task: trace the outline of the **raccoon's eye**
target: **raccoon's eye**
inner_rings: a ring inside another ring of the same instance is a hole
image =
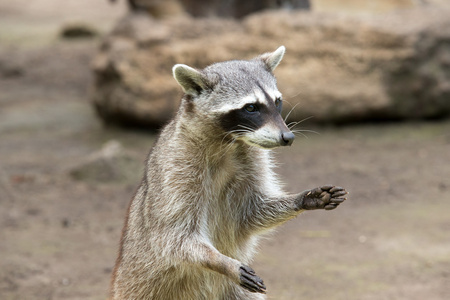
[[[275,105],[277,110],[281,115],[282,109],[282,102],[283,102],[281,98],[282,97],[277,97],[275,100]]]
[[[252,104],[248,104],[244,106],[244,109],[249,112],[256,112],[258,109],[256,105]]]
[[[275,99],[275,103],[276,107],[279,107],[282,103],[282,99],[279,97]]]

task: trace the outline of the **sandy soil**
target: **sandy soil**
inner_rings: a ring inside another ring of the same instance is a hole
[[[91,77],[89,66],[99,40],[63,41],[57,38],[59,27],[69,21],[86,21],[103,33],[123,12],[124,6],[111,6],[105,1],[65,1],[65,7],[58,7],[56,0],[35,0],[32,5],[23,0],[0,4],[0,299],[105,299],[114,262],[126,207],[138,183],[142,167],[135,168],[135,176],[126,180],[107,182],[74,179],[69,173],[110,140],[118,140],[137,161],[143,161],[155,138],[154,133],[103,127],[89,104],[88,93]],[[252,266],[265,281],[270,299],[349,300],[395,299],[416,300],[446,300],[450,280],[450,121],[431,123],[370,124],[340,128],[326,127],[316,128],[306,122],[303,126],[321,134],[305,133],[307,138],[299,136],[291,148],[276,150],[280,163],[278,172],[285,180],[289,191],[298,191],[329,183],[344,186],[350,193],[349,200],[333,212],[315,211],[305,213],[281,227],[274,235],[264,241]]]

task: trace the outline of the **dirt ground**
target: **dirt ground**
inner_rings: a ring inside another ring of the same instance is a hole
[[[0,299],[106,299],[126,207],[138,183],[142,167],[135,168],[135,177],[128,180],[105,182],[74,179],[69,173],[109,141],[116,140],[139,161],[143,161],[155,138],[155,133],[104,127],[89,105],[90,62],[100,39],[66,41],[56,38],[60,26],[71,21],[86,21],[103,34],[124,11],[124,5],[109,6],[107,0],[0,1]],[[348,300],[402,299],[409,300],[448,300],[450,280],[450,121],[359,125],[343,127],[315,127],[306,121],[303,126],[321,134],[305,133],[307,137],[298,136],[292,147],[276,151],[280,164],[277,172],[286,181],[288,191],[298,191],[329,183],[343,186],[350,192],[349,199],[336,210],[306,212],[283,226],[261,244],[260,250],[252,266],[266,282],[269,299]]]

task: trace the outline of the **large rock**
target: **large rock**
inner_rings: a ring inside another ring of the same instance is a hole
[[[286,112],[296,105],[290,116],[290,120],[299,120],[311,116],[318,122],[346,122],[379,119],[433,118],[450,115],[450,10],[447,6],[431,7],[374,15],[350,15],[293,11],[270,11],[251,15],[242,21],[217,19],[196,19],[184,18],[156,21],[145,15],[131,14],[124,18],[105,40],[94,62],[95,80],[93,87],[92,100],[100,115],[107,121],[157,127],[169,120],[177,108],[182,94],[171,74],[171,67],[178,62],[201,68],[216,61],[251,58],[261,53],[274,50],[283,43],[287,48],[286,56],[276,71],[280,89],[289,104],[285,105]]]

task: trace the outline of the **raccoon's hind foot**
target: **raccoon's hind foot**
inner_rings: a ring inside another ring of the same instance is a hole
[[[299,205],[299,209],[310,210],[317,209],[321,209],[330,210],[334,209],[345,200],[344,196],[348,194],[344,188],[329,185],[320,187],[301,193],[300,201]]]
[[[251,268],[247,266],[243,265],[239,268],[240,274],[240,285],[251,292],[256,293],[261,293],[265,294],[266,292],[266,288],[262,279],[256,275],[255,271]]]

